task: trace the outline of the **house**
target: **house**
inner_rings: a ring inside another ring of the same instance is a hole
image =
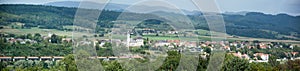
[[[201,47],[207,47],[209,45],[204,44],[200,44]]]
[[[203,49],[201,48],[190,48],[189,51],[192,52],[203,52]]]
[[[230,43],[230,46],[234,46],[237,47],[238,43],[234,42],[235,43]]]
[[[235,53],[231,53],[232,55],[240,58],[247,59],[249,60],[251,58],[246,54],[242,54],[239,52]]]
[[[98,41],[97,40],[93,40],[93,42],[94,48],[98,43]]]
[[[260,43],[259,46],[259,48],[263,49],[270,48],[266,45],[268,44],[262,43]]]
[[[253,56],[258,57],[262,58],[261,59],[261,60],[266,61],[268,61],[269,57],[269,54],[260,53],[257,53],[253,54]]]
[[[226,50],[229,50],[230,52],[230,47],[228,46],[224,46],[222,47]]]
[[[72,42],[72,38],[62,38],[62,42]]]
[[[48,33],[48,37],[51,37],[53,34],[52,33]]]
[[[293,49],[294,48],[291,44],[289,47],[289,48]]]
[[[103,47],[106,43],[110,43],[109,42],[108,40],[99,40],[98,43],[100,47]]]
[[[168,43],[173,43],[175,45],[180,45],[180,40],[167,40]]]
[[[142,31],[144,35],[147,34],[151,34],[158,33],[154,30],[156,29],[144,28]]]
[[[177,34],[179,32],[177,31],[168,31],[169,34]]]
[[[256,47],[253,46],[247,46],[248,49],[252,49]]]
[[[135,37],[137,38],[130,39],[129,44],[129,46],[134,46],[132,47],[140,46],[144,45],[144,39],[141,37]]]
[[[37,43],[37,41],[29,39],[24,39],[25,44],[26,42],[33,43]]]
[[[298,52],[291,52],[292,55],[295,56],[300,53]]]
[[[161,41],[157,41],[155,44],[155,47],[164,46],[168,46],[172,44],[167,42],[168,41],[162,40]]]
[[[10,43],[14,43],[18,41],[14,38],[6,38],[6,41],[7,39]]]
[[[186,47],[197,47],[197,42],[183,42],[183,45]]]

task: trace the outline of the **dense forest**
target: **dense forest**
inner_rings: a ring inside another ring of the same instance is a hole
[[[227,34],[240,36],[260,38],[277,39],[286,39],[299,40],[300,37],[299,32],[300,34],[299,24],[300,20],[300,16],[292,16],[285,14],[271,15],[255,12],[250,12],[245,15],[232,15],[222,14],[224,18],[226,25],[226,30]],[[37,27],[50,29],[67,30],[62,26],[73,25],[74,16],[76,12],[77,8],[57,7],[52,6],[32,5],[25,5],[19,4],[15,5],[9,4],[2,4],[0,7],[0,26],[8,25],[14,22],[24,23],[24,28]],[[101,15],[99,16],[97,24],[97,28],[96,32],[102,32],[103,28],[112,28],[114,22],[122,12],[107,10],[103,10]],[[194,23],[193,24],[196,29],[200,29],[209,30],[207,23],[205,22],[205,18],[201,15],[188,15],[187,17],[191,19]],[[132,13],[126,12],[127,16],[127,20],[135,20],[142,19],[148,17],[160,17],[152,14],[148,14]],[[91,9],[85,9],[88,11],[98,11]],[[157,25],[156,23],[152,25]],[[142,25],[138,27],[143,27]],[[161,24],[164,25],[166,24]]]

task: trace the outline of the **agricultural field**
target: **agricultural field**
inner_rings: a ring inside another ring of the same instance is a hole
[[[42,29],[35,27],[36,28],[24,29],[0,29],[0,32],[15,34],[23,35],[21,34],[27,34],[32,33],[30,34],[39,33],[42,35],[48,35],[49,33],[54,34],[61,35],[59,36],[73,37],[71,36],[76,37],[82,37],[84,35],[88,36],[92,36],[94,34],[91,34],[80,32],[64,31],[62,31],[54,29]]]

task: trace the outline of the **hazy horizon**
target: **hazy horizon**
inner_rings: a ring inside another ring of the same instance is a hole
[[[244,0],[240,1],[232,0],[222,0],[220,1],[216,1],[218,6],[221,13],[230,12],[245,12],[243,11],[252,12],[261,12],[266,14],[270,14],[274,15],[283,13],[288,14],[294,16],[299,16],[300,14],[300,9],[296,7],[300,6],[300,4],[298,0],[288,0],[290,1],[282,0],[276,0],[278,1],[270,0]],[[95,2],[98,0],[37,0],[39,1],[33,0],[0,0],[0,4],[35,4],[42,5],[46,3],[54,2],[67,1],[90,1]],[[165,2],[167,2],[181,9],[187,10],[191,11],[198,10],[191,0],[165,0]],[[133,5],[143,1],[137,0],[110,0],[110,3],[123,4],[129,5]],[[161,6],[171,8],[169,7],[158,4],[148,3],[150,4],[146,4],[146,6]],[[200,0],[204,2],[207,0]]]

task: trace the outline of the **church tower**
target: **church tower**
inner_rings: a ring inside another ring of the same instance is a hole
[[[127,46],[129,49],[130,42],[131,38],[130,40],[130,32],[128,30],[127,35]]]

